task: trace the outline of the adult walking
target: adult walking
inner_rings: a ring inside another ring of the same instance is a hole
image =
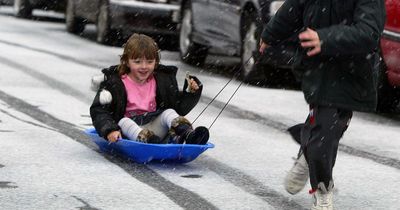
[[[273,46],[297,33],[300,45],[296,58],[297,74],[301,82],[305,99],[309,105],[309,113],[305,122],[300,128],[301,147],[296,163],[285,178],[285,189],[292,194],[298,193],[306,184],[308,177],[310,177],[311,188],[310,192],[314,199],[312,209],[333,209],[332,198],[332,190],[334,186],[332,173],[336,158],[339,141],[349,124],[353,111],[375,111],[377,103],[377,80],[379,60],[378,44],[384,25],[385,17],[384,0],[286,0],[280,9],[266,26],[262,34],[260,42],[260,50],[261,54],[268,46]]]

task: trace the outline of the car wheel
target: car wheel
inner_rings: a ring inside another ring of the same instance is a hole
[[[248,79],[254,69],[256,60],[254,53],[257,49],[257,42],[256,31],[257,27],[255,21],[247,21],[251,23],[246,27],[246,28],[243,39],[242,38],[241,57],[241,66],[242,64],[241,73],[241,78],[245,81]]]
[[[68,0],[66,10],[66,28],[68,32],[76,34],[82,33],[84,29],[85,25],[84,21],[82,18],[76,17],[75,12],[75,7],[74,0]]]
[[[259,84],[264,82],[265,78],[264,72],[264,68],[271,68],[267,65],[263,65],[259,62],[260,58],[260,55],[258,51],[258,42],[261,32],[261,31],[256,19],[256,14],[248,12],[244,14],[242,24],[242,35],[241,58],[241,66],[240,77],[244,82],[249,83]]]
[[[99,9],[99,13],[97,19],[97,42],[104,44],[110,44],[112,40],[111,37],[112,39],[111,32],[112,34],[111,25],[111,18],[109,12],[109,5],[107,1],[102,1],[102,2]]]
[[[32,11],[33,9],[30,4],[28,0],[14,0],[14,9],[16,17],[23,18],[30,18],[32,15]]]
[[[397,111],[397,107],[400,101],[400,90],[393,87],[389,84],[387,73],[387,69],[383,62],[384,61],[382,61],[378,78],[378,100],[377,111],[381,113],[390,113],[396,111]]]
[[[190,8],[190,1],[185,5],[184,9],[180,27],[179,42],[180,55],[182,60],[187,63],[199,66],[203,64],[207,56],[207,49],[205,46],[195,43],[192,39],[193,25],[192,16],[192,12]]]

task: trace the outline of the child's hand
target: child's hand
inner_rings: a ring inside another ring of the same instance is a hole
[[[121,134],[120,131],[113,131],[107,135],[107,138],[110,143],[114,143],[115,142],[119,139],[121,138]]]
[[[188,87],[189,85],[189,89],[191,93],[196,92],[199,88],[199,87],[196,81],[192,78],[187,82],[189,82]]]
[[[186,90],[188,92],[192,93],[196,92],[199,88],[199,86],[196,81],[192,78],[190,78],[190,76],[189,72],[186,72],[186,78],[185,78],[188,84],[188,86]]]

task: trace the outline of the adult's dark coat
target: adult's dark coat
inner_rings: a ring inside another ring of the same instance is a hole
[[[117,123],[124,117],[127,101],[127,94],[125,90],[125,87],[118,73],[117,66],[112,66],[102,70],[105,80],[101,83],[98,91],[90,108],[90,113],[93,124],[100,136],[105,137],[111,132],[120,129]],[[179,91],[177,81],[176,79],[177,67],[173,66],[165,66],[160,64],[154,71],[154,76],[157,84],[156,91],[156,101],[158,110],[164,110],[170,108],[174,109],[179,115],[183,116],[187,114],[192,110],[199,100],[202,92],[202,86],[200,82],[196,77],[192,77],[199,85],[199,90],[194,93],[189,93],[185,91]],[[112,101],[108,104],[101,104],[99,99],[100,93],[103,89],[108,90],[112,96]],[[188,84],[187,84],[186,80],[183,89],[185,90]]]
[[[262,40],[272,46],[294,34],[303,31],[307,27],[316,31],[321,41],[321,53],[316,56],[308,57],[303,50],[296,59],[300,59],[303,71],[301,80],[302,88],[306,101],[310,104],[322,105],[361,111],[374,111],[377,103],[377,83],[379,56],[377,52],[380,36],[383,30],[385,18],[384,0],[287,0],[267,25],[262,34]]]

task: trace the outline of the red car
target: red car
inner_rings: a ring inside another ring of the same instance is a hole
[[[400,100],[400,0],[385,0],[387,16],[385,28],[381,41],[381,51],[383,59],[382,66],[378,96],[378,111],[383,112],[390,112],[396,110]]]

